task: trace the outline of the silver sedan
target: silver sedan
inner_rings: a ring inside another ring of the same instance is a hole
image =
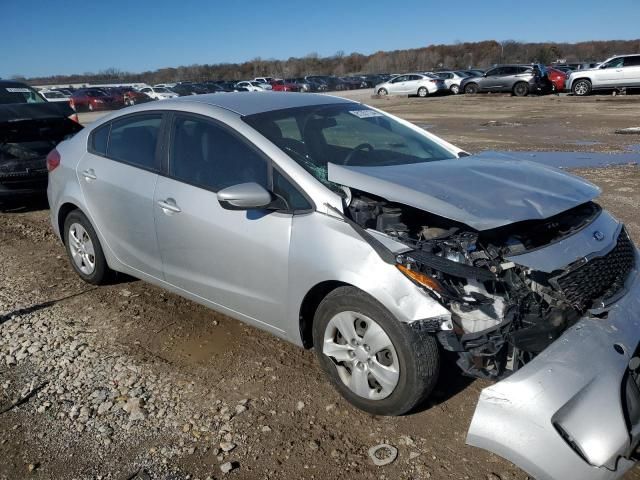
[[[446,86],[444,80],[433,74],[429,73],[411,73],[397,76],[385,82],[374,87],[374,92],[378,95],[382,96],[391,95],[416,95],[419,97],[425,97],[437,93],[443,93],[448,91]]]
[[[638,254],[621,223],[595,203],[599,188],[565,172],[507,158],[475,157],[407,122],[365,105],[326,95],[266,93],[191,96],[127,108],[106,116],[61,144],[47,156],[52,226],[66,247],[72,266],[83,280],[95,284],[107,283],[114,271],[125,272],[272,333],[304,348],[314,348],[320,365],[338,391],[354,405],[373,414],[398,415],[411,411],[427,398],[438,380],[442,350],[451,352],[464,374],[498,382],[483,391],[467,441],[505,456],[536,478],[614,479],[631,467],[639,439],[640,406],[638,344],[640,339]]]

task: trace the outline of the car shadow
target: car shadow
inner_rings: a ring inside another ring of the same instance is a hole
[[[26,213],[35,211],[48,210],[49,208],[48,202],[46,194],[42,194],[19,197],[4,199],[0,199],[0,213]]]
[[[456,363],[458,356],[456,353],[452,352],[441,351],[441,363],[439,377],[437,383],[432,392],[425,401],[410,412],[410,414],[414,414],[422,412],[444,403],[470,386],[477,379],[463,375]]]

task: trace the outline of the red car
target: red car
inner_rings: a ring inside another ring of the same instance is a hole
[[[546,67],[547,73],[548,73],[548,77],[554,85],[554,89],[556,92],[560,92],[564,91],[565,87],[565,83],[567,78],[567,74],[566,74],[560,70],[556,69],[552,67]]]
[[[301,91],[300,85],[295,84],[286,82],[283,80],[273,80],[271,83],[272,87],[272,91],[295,92]]]
[[[100,89],[94,88],[83,88],[75,91],[70,98],[69,102],[71,107],[76,111],[87,110],[91,111],[100,110],[105,110],[117,108],[123,104],[117,102],[117,100]]]

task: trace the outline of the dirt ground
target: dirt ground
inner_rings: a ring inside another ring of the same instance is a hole
[[[448,362],[430,402],[417,413],[397,418],[373,417],[351,407],[325,381],[312,352],[299,349],[258,330],[142,282],[123,278],[113,285],[97,288],[82,283],[69,266],[64,249],[51,233],[45,201],[3,204],[0,214],[0,412],[27,395],[25,402],[0,414],[0,479],[36,478],[47,479],[197,479],[216,478],[261,479],[300,478],[525,480],[528,475],[499,457],[464,444],[465,435],[480,391],[488,382],[463,378]],[[614,129],[640,126],[640,96],[572,98],[568,96],[518,99],[499,95],[466,97],[372,99],[368,93],[358,92],[363,101],[416,123],[471,152],[490,149],[622,152],[633,149],[640,136],[614,134]],[[636,243],[640,241],[640,170],[636,165],[574,171],[602,187],[601,203],[626,223]],[[375,467],[366,453],[370,447],[385,442],[398,448],[398,458],[388,466]],[[640,479],[639,468],[625,475],[625,479]]]

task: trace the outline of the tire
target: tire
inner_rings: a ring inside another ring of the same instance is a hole
[[[477,84],[475,83],[470,83],[466,85],[465,84],[464,93],[467,94],[477,94],[479,90],[479,88]]]
[[[417,92],[417,95],[422,98],[423,98],[427,97],[429,93],[426,87],[420,87]]]
[[[88,102],[88,111],[93,112],[94,110],[93,104],[90,102]]]
[[[572,86],[572,93],[577,96],[586,96],[590,94],[592,90],[592,83],[587,79],[578,79]]]
[[[459,85],[452,85],[449,90],[453,94],[458,94],[459,92]]]
[[[384,88],[380,88],[377,92],[378,95],[381,96],[386,96],[388,95],[388,91]]]
[[[527,83],[523,82],[519,82],[514,85],[514,86],[512,91],[514,96],[523,97],[528,95],[529,93],[529,87]]]
[[[91,224],[84,214],[79,210],[74,210],[68,214],[65,220],[63,232],[66,250],[71,264],[75,271],[85,282],[96,285],[106,284],[111,278],[113,273],[108,266],[99,240]],[[86,258],[76,249],[80,248],[77,239],[83,240],[85,242],[81,251],[86,253]],[[89,249],[86,240],[90,241],[91,249]],[[82,263],[87,267],[91,266],[91,262],[93,268],[83,268]],[[93,256],[89,253],[93,249]],[[82,257],[78,262],[78,257]]]
[[[321,366],[339,393],[354,406],[369,413],[379,415],[401,415],[411,411],[428,397],[437,381],[440,365],[440,355],[435,337],[400,322],[377,301],[365,293],[353,287],[339,287],[323,299],[314,315],[313,336],[316,355]],[[346,384],[349,382],[364,387],[360,395]],[[367,333],[371,330],[370,340],[383,347],[367,346]],[[332,352],[345,358],[342,362],[328,355]],[[348,329],[353,327],[353,344],[348,339]],[[385,373],[383,377],[377,376],[374,372]],[[343,337],[339,333],[343,330],[347,332]],[[378,378],[386,380],[378,384]],[[341,325],[352,325],[346,329]],[[362,378],[365,383],[355,381]]]

